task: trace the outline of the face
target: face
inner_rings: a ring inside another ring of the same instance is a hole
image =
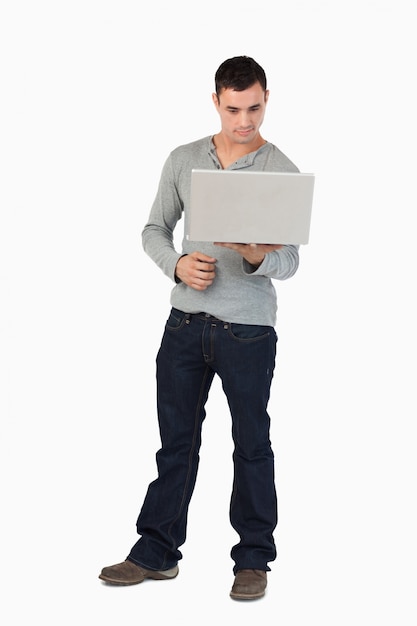
[[[258,83],[243,91],[237,91],[230,89],[223,89],[218,99],[217,94],[213,94],[213,101],[220,116],[221,122],[222,133],[232,142],[240,144],[248,144],[257,138],[264,118],[269,92],[263,90],[260,84]]]

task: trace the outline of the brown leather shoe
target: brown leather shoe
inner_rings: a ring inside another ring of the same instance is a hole
[[[147,578],[158,580],[163,580],[175,578],[179,571],[178,566],[168,570],[156,571],[143,568],[126,559],[124,562],[111,566],[103,568],[99,577],[102,580],[108,583],[116,585],[134,585],[142,582]]]
[[[242,569],[237,572],[235,578],[233,586],[230,595],[233,599],[244,600],[250,600],[260,598],[264,596],[267,583],[267,575],[265,571],[254,569]]]

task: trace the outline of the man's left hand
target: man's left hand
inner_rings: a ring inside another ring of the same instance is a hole
[[[284,245],[280,244],[259,244],[251,243],[249,244],[233,243],[215,242],[216,245],[234,250],[244,258],[247,262],[256,267],[260,265],[264,259],[266,254],[273,251],[281,249]]]

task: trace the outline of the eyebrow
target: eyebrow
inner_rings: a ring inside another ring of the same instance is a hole
[[[226,109],[230,111],[237,111],[241,110],[240,108],[231,106],[227,106]],[[259,102],[248,107],[248,110],[256,108],[258,108],[261,106]]]

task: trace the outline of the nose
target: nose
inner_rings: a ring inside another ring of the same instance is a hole
[[[245,111],[241,111],[239,115],[239,126],[242,128],[250,127],[251,125],[250,117],[249,113]]]

